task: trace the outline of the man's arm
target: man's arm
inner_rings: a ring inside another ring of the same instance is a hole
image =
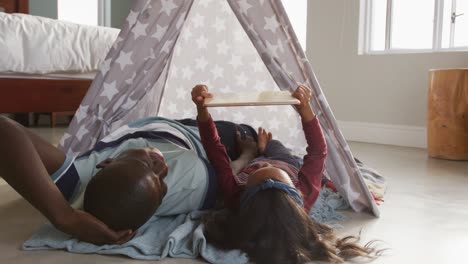
[[[0,174],[13,188],[46,217],[59,229],[64,232],[68,233],[82,240],[98,244],[111,243],[116,243],[131,237],[128,230],[121,233],[117,233],[111,230],[101,222],[92,216],[84,212],[71,208],[60,191],[51,179],[49,175],[59,168],[65,159],[65,155],[53,146],[32,133],[17,123],[5,117],[0,117]]]
[[[18,125],[27,135],[34,147],[49,175],[51,175],[59,169],[64,162],[66,158],[65,154],[60,150],[30,130],[18,124]]]
[[[255,141],[252,137],[246,136],[243,139],[240,135],[239,131],[237,131],[236,136],[236,143],[239,148],[241,153],[239,157],[235,160],[230,163],[233,174],[236,175],[240,173],[251,161],[257,157],[258,151],[257,143]]]
[[[232,170],[233,175],[236,175],[240,173],[255,157],[250,154],[241,154],[237,160],[231,161],[230,165]]]

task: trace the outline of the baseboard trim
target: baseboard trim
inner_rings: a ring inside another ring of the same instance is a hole
[[[427,148],[427,131],[425,127],[394,125],[374,123],[355,122],[345,121],[338,121],[338,124],[346,140],[353,141],[401,146],[423,148]]]

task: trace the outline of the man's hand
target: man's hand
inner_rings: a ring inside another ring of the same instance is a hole
[[[196,118],[200,121],[207,121],[210,117],[210,115],[207,109],[204,105],[204,100],[207,98],[212,98],[213,96],[212,94],[208,92],[208,89],[206,85],[198,85],[193,88],[191,93],[192,99],[192,100],[195,104],[197,108],[198,117]]]
[[[236,136],[236,142],[240,152],[240,156],[235,160],[231,162],[231,168],[234,175],[239,174],[250,162],[257,157],[257,145],[253,138],[249,136],[242,137],[239,131],[237,131]]]
[[[304,122],[311,121],[315,116],[310,104],[310,100],[312,93],[311,89],[303,85],[299,85],[296,90],[291,95],[300,101],[300,103],[296,105],[295,106]]]
[[[257,148],[257,144],[253,138],[249,136],[242,136],[240,132],[238,130],[236,133],[236,142],[241,156],[247,156],[252,158],[250,159],[254,159],[258,155]]]
[[[58,229],[75,237],[80,240],[98,245],[109,244],[123,244],[129,241],[136,234],[131,230],[116,231],[112,230],[102,222],[90,214],[80,210],[73,209],[71,212],[64,214],[64,216],[54,224]]]

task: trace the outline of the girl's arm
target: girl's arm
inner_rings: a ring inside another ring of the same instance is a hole
[[[327,151],[325,140],[317,118],[315,117],[313,120],[302,123],[306,139],[308,145],[306,149],[307,153],[304,157],[304,163],[299,172],[299,188],[303,195],[304,206],[307,212],[311,209],[317,198],[320,191],[323,172]]]
[[[221,142],[215,125],[207,109],[204,105],[204,99],[212,96],[205,85],[198,85],[192,89],[192,99],[197,107],[197,122],[202,143],[207,154],[209,161],[214,168],[217,174],[218,186],[221,190],[224,198],[225,206],[229,208],[237,208],[239,203],[240,195],[241,190],[237,184],[236,184],[231,166],[229,157],[224,146]]]
[[[300,102],[296,107],[301,117],[304,132],[306,139],[308,145],[306,149],[307,153],[304,157],[304,163],[299,173],[299,188],[303,195],[304,206],[307,212],[311,209],[319,194],[321,187],[322,176],[327,152],[326,142],[318,120],[313,112],[309,102],[311,95],[311,90],[307,87],[303,86],[299,86],[293,94]]]

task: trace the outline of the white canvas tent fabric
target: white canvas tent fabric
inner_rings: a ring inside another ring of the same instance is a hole
[[[191,88],[198,83],[208,84],[211,92],[251,92],[255,90],[293,90],[299,84],[305,84],[313,89],[312,106],[319,119],[327,140],[328,155],[324,174],[331,179],[355,211],[370,211],[378,217],[379,211],[364,181],[347,143],[339,130],[336,121],[310,65],[299,43],[280,0],[138,0],[134,5],[118,38],[108,55],[61,142],[61,147],[70,154],[78,155],[93,147],[96,142],[120,126],[145,117],[158,115],[173,118],[195,118],[195,109],[190,99]],[[275,107],[221,108],[212,110],[213,117],[267,128],[288,146],[297,152],[304,152],[304,138],[298,116],[290,106]]]

